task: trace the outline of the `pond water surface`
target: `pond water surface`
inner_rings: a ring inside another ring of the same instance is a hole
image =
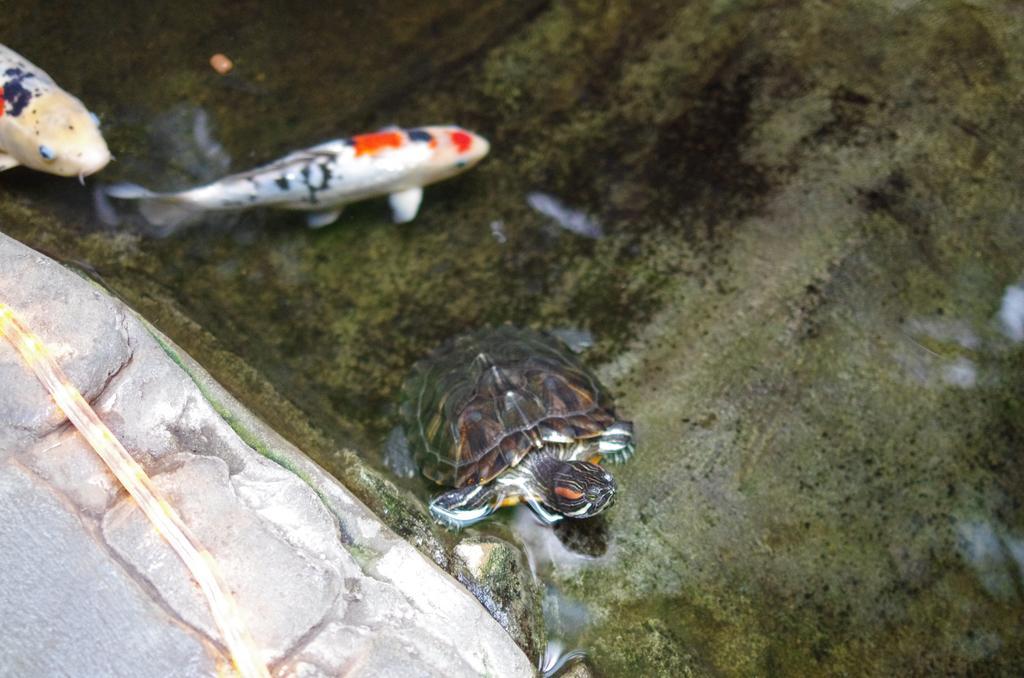
[[[401,382],[413,363],[447,338],[484,326],[506,323],[593,337],[584,358],[608,384],[641,440],[637,457],[615,471],[621,491],[614,507],[591,525],[542,530],[523,512],[501,516],[495,526],[521,540],[544,587],[548,635],[583,651],[598,675],[1019,675],[1024,669],[1024,281],[1023,117],[1024,15],[1015,3],[795,3],[451,2],[22,3],[6,8],[0,41],[34,60],[99,114],[116,161],[83,186],[18,169],[0,175],[0,229],[32,246],[90,271],[192,354],[243,401],[330,470],[346,447],[379,469]],[[116,224],[95,211],[94,188],[121,180],[169,190],[240,170],[324,140],[374,129],[453,122],[488,137],[492,153],[477,169],[428,189],[414,223],[393,225],[383,199],[354,205],[333,225],[313,232],[291,212],[248,212],[158,237],[130,212]],[[221,76],[207,62],[215,52],[230,55],[235,69]],[[416,478],[402,485],[424,499],[432,489]]]

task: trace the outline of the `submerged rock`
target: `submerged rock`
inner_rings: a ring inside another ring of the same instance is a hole
[[[728,141],[743,164],[760,178],[757,191],[728,182],[696,200],[696,211],[717,206],[731,217],[712,222],[717,234],[696,272],[677,276],[664,293],[667,302],[600,375],[617,386],[622,412],[634,418],[639,442],[636,458],[616,472],[621,494],[608,519],[608,554],[588,562],[555,557],[544,569],[562,595],[584,604],[590,623],[578,636],[597,667],[611,674],[839,675],[952,674],[1016,675],[1024,668],[1023,581],[1012,546],[1024,536],[1024,397],[1024,356],[1016,339],[1015,308],[1024,248],[1019,167],[1024,137],[1020,116],[1007,108],[1024,83],[1021,13],[966,3],[886,4],[750,11],[751,4],[728,3],[714,17],[695,8],[681,10],[648,52],[664,69],[683,68],[664,58],[689,42],[697,55],[666,94],[703,91],[722,104],[730,87],[742,91],[742,127]],[[673,100],[681,125],[702,104]],[[742,17],[747,23],[738,35],[725,27]],[[718,71],[703,65],[722,54]]]
[[[385,526],[357,499],[302,454],[255,419],[169,341],[97,287],[45,257],[0,234],[0,296],[52,350],[72,380],[154,480],[215,559],[262,656],[278,675],[407,675],[410,670],[427,675],[532,675],[531,663],[473,596]],[[183,565],[62,415],[7,342],[1,341],[0,362],[4,385],[0,414],[0,574],[0,665],[29,676],[67,672],[110,675],[214,675],[228,666],[207,606]]]
[[[455,567],[456,577],[472,592],[510,634],[532,659],[542,657],[547,642],[540,613],[541,597],[533,575],[520,548],[497,537],[470,536],[460,540],[455,548],[456,562]]]

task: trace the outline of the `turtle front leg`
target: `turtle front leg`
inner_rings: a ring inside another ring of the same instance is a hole
[[[621,463],[627,461],[632,455],[635,449],[635,443],[632,422],[622,421],[616,421],[601,434],[598,440],[598,448],[603,458],[613,463]]]
[[[429,504],[430,512],[435,519],[450,528],[457,530],[470,526],[484,519],[494,512],[501,502],[501,497],[493,485],[471,485],[466,487],[451,490],[435,497]]]
[[[562,520],[563,516],[559,514],[550,511],[536,498],[528,495],[522,498],[530,507],[539,520],[546,525],[550,526]]]

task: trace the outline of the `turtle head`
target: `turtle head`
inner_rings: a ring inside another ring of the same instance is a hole
[[[574,518],[587,518],[599,513],[610,504],[616,490],[616,484],[612,476],[601,466],[587,461],[568,461],[562,463],[551,476],[546,503],[562,515]]]

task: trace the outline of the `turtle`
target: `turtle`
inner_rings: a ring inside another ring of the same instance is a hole
[[[424,477],[448,488],[430,500],[429,509],[435,519],[453,529],[466,527],[486,518],[500,508],[526,502],[543,523],[551,525],[565,517],[586,518],[597,514],[610,505],[617,488],[613,477],[599,462],[624,462],[635,452],[633,424],[618,417],[610,395],[592,372],[556,338],[537,331],[503,326],[481,330],[451,340],[415,365],[403,386],[401,411],[406,439]]]

